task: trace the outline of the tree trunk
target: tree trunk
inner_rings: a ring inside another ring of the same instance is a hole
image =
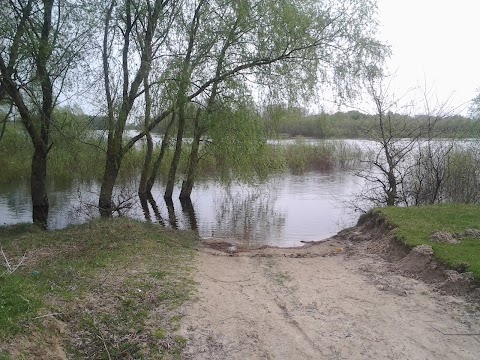
[[[187,167],[186,178],[182,183],[181,191],[179,197],[181,199],[185,199],[190,198],[193,189],[195,177],[197,169],[198,163],[198,157],[199,149],[200,145],[201,133],[199,125],[199,116],[195,116],[195,121],[194,138],[191,146],[191,150]]]
[[[101,189],[98,203],[100,214],[102,218],[107,218],[111,217],[115,209],[114,205],[112,201],[113,189],[117,179],[120,167],[122,156],[115,152],[112,154],[107,154],[107,155],[103,180],[101,185]]]
[[[46,188],[47,155],[48,151],[44,146],[35,146],[32,161],[31,186],[31,194],[33,210],[32,213],[33,223],[46,230],[49,208],[49,203]]]
[[[146,55],[148,64],[145,70],[143,81],[144,85],[145,111],[145,128],[147,144],[147,150],[140,180],[138,193],[141,199],[142,205],[147,204],[147,210],[148,208],[148,204],[146,198],[147,186],[148,180],[151,175],[152,170],[153,148],[153,143],[151,133],[149,129],[152,106],[152,100],[150,90],[149,78],[151,61],[151,53],[147,50]],[[145,44],[145,48],[151,49],[150,36],[147,37]],[[151,31],[150,26],[148,31]]]
[[[172,197],[174,187],[175,183],[176,173],[179,163],[182,150],[182,146],[183,136],[185,124],[185,108],[181,108],[179,111],[178,132],[177,133],[176,145],[174,155],[171,163],[166,186],[164,197],[166,199],[171,199]]]
[[[151,134],[148,130],[146,135],[147,143],[147,152],[146,152],[144,164],[141,175],[138,192],[140,196],[144,196],[149,192],[148,187],[148,181],[151,175],[152,171],[153,146]]]
[[[397,193],[397,182],[392,170],[388,175],[389,190],[387,192],[387,206],[394,206],[396,205]]]
[[[170,136],[170,132],[173,125],[175,121],[175,113],[173,113],[170,121],[167,126],[161,146],[159,154],[152,168],[150,176],[147,181],[146,186],[146,193],[151,193],[154,184],[163,159],[165,153],[168,146]]]
[[[182,148],[183,135],[186,119],[186,106],[189,101],[186,94],[191,82],[191,59],[192,53],[195,43],[195,37],[199,28],[200,18],[200,10],[205,2],[202,0],[198,4],[195,10],[194,16],[191,24],[189,40],[187,51],[183,62],[183,66],[179,81],[179,87],[177,93],[177,101],[176,105],[179,115],[178,128],[175,151],[170,167],[164,197],[166,201],[171,200],[175,183],[176,173],[180,159]]]

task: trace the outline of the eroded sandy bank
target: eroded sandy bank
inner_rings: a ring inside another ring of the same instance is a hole
[[[199,289],[197,299],[186,306],[181,332],[188,340],[183,356],[187,359],[477,359],[480,352],[480,314],[478,303],[457,294],[466,292],[466,286],[459,281],[452,283],[442,267],[427,258],[393,245],[388,226],[372,223],[373,219],[361,227],[346,230],[327,242],[309,245],[299,249],[264,249],[239,252],[229,246],[202,246],[199,250],[195,278]]]

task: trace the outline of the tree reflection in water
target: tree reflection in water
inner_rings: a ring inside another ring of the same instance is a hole
[[[351,201],[355,193],[361,190],[362,184],[355,175],[342,171],[330,173],[320,173],[314,172],[298,176],[284,174],[273,177],[266,183],[252,185],[235,183],[226,186],[214,180],[205,180],[197,186],[190,202],[182,202],[176,197],[165,204],[163,197],[163,184],[160,183],[152,189],[152,195],[146,199],[133,199],[126,215],[138,219],[146,219],[164,226],[181,229],[192,229],[204,238],[217,238],[242,242],[247,246],[259,246],[267,244],[277,246],[300,246],[304,240],[317,241],[331,236],[343,228],[354,225],[358,218],[358,214],[350,214],[342,208],[341,203]],[[49,228],[56,229],[87,221],[99,215],[96,207],[100,185],[95,181],[84,181],[78,180],[67,185],[54,180],[50,183],[51,207],[49,213]],[[28,182],[18,182],[0,188],[0,224],[11,224],[20,222],[31,221]],[[136,194],[138,187],[137,179],[131,179],[119,184],[118,193]]]
[[[140,204],[142,208],[144,216],[146,221],[150,222],[152,221],[150,211],[149,205],[152,207],[153,213],[157,222],[162,226],[166,226],[165,222],[163,218],[155,200],[152,195],[153,194],[147,193],[149,194],[139,194]]]
[[[259,245],[266,239],[270,239],[280,236],[283,230],[285,224],[286,214],[275,209],[276,196],[273,191],[263,191],[250,188],[243,191],[229,191],[225,196],[220,198],[220,202],[216,205],[216,225],[212,230],[212,237],[242,239],[244,246],[255,245]]]
[[[188,220],[189,226],[190,224],[190,229],[196,232],[198,232],[198,228],[196,215],[195,211],[194,206],[190,198],[181,198],[180,201],[182,209],[183,214],[184,213]]]
[[[164,198],[167,209],[170,226],[175,229],[178,229],[178,221],[175,212],[174,204],[172,199],[170,198]]]
[[[257,245],[262,244],[264,240],[281,236],[285,224],[286,214],[275,209],[276,196],[274,192],[250,188],[236,189],[222,192],[218,197],[214,194],[214,219],[212,223],[203,225],[202,234],[210,237],[233,240],[241,240],[244,246]],[[193,202],[189,199],[180,199],[182,211],[181,215],[176,213],[173,199],[164,199],[168,218],[168,225],[174,229],[183,228],[188,228],[198,233],[201,214],[197,215]],[[150,206],[156,219],[162,226],[167,226],[156,200],[151,195],[140,200],[144,215],[147,222],[152,220]]]

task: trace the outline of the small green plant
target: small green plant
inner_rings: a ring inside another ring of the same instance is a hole
[[[168,333],[169,332],[165,329],[162,328],[155,331],[154,336],[157,340],[158,339],[162,340],[167,338]]]

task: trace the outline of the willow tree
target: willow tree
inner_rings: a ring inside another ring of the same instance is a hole
[[[135,114],[134,107],[146,90],[147,99],[146,110],[146,116],[150,120],[151,112],[149,103],[150,99],[151,84],[148,79],[152,64],[162,48],[162,44],[170,24],[169,19],[173,17],[176,7],[176,1],[163,0],[143,1],[125,0],[121,1],[111,0],[105,10],[102,55],[104,86],[107,111],[107,123],[108,137],[104,172],[99,199],[100,214],[104,217],[109,217],[115,209],[112,199],[113,190],[119,173],[123,157],[133,146],[138,141],[164,117],[166,113],[158,115],[151,122],[147,120],[147,125],[144,131],[124,143],[124,133],[127,122]]]
[[[341,98],[351,97],[361,84],[364,73],[363,69],[381,65],[389,50],[374,38],[376,26],[374,2],[368,1],[341,1],[329,2],[307,1],[240,1],[219,0],[208,2],[200,13],[197,23],[198,35],[193,49],[196,66],[191,70],[190,88],[191,94],[189,98],[200,110],[192,119],[194,134],[185,177],[180,194],[181,199],[191,196],[199,155],[201,137],[217,136],[217,142],[221,149],[222,122],[215,121],[213,127],[211,119],[219,119],[213,114],[217,112],[225,114],[225,103],[247,103],[253,98],[253,94],[266,90],[271,97],[290,102],[309,100],[315,88],[330,86]],[[256,122],[251,122],[253,129],[246,126],[236,126],[235,141],[231,144],[247,158],[254,143],[249,143]],[[231,136],[231,126],[235,116],[223,117],[224,138]],[[246,132],[247,136],[240,135],[239,128]],[[247,124],[246,119],[241,117],[239,121]],[[242,147],[239,141],[243,138],[245,142]],[[171,189],[165,194],[171,196]]]
[[[208,134],[209,124],[213,112],[222,107],[223,99],[234,93],[239,101],[253,98],[252,94],[268,89],[269,95],[284,99],[293,100],[308,96],[318,84],[329,85],[342,97],[350,96],[358,85],[364,64],[380,64],[389,50],[375,39],[376,26],[374,1],[364,0],[321,1],[307,0],[208,0],[158,1],[111,0],[105,12],[103,52],[106,98],[109,119],[107,157],[99,204],[101,215],[109,216],[114,206],[111,197],[123,156],[137,140],[143,137],[158,123],[174,113],[177,122],[176,149],[168,174],[165,197],[170,198],[173,192],[186,122],[191,120],[196,131],[190,159],[191,166],[187,176],[183,195],[188,197],[192,189],[199,141],[204,134]],[[126,123],[135,116],[148,118],[143,131],[124,143],[123,135]],[[153,88],[162,100],[145,112],[140,96]],[[150,34],[145,30],[135,31],[142,22],[155,22],[158,29]],[[146,43],[150,35],[153,47],[149,58],[144,50],[131,44]],[[200,110],[190,118],[185,110],[194,107]],[[161,8],[158,17],[151,17],[152,11],[144,10]],[[145,175],[152,171],[151,160],[147,159]],[[235,93],[237,86],[245,90],[243,94]],[[118,94],[114,95],[113,83],[118,85]],[[152,72],[144,77],[149,66]]]
[[[204,0],[199,0],[192,12],[191,19],[187,24],[185,41],[186,43],[185,54],[182,59],[180,69],[176,79],[177,91],[174,105],[178,113],[178,125],[175,149],[168,175],[164,197],[168,199],[172,197],[175,182],[176,174],[181,155],[186,119],[186,112],[189,99],[186,97],[191,86],[191,79],[194,68],[199,65],[198,60],[200,59],[194,51],[198,45],[197,40],[201,30],[200,28],[202,15],[204,8],[208,6],[208,1]],[[190,12],[187,7],[184,17],[188,17]]]
[[[60,95],[64,92],[69,73],[76,69],[79,61],[86,50],[89,34],[89,28],[83,20],[86,7],[82,1],[52,0],[9,0],[0,6],[0,16],[2,20],[2,26],[0,30],[0,97],[8,97],[19,113],[22,122],[33,144],[33,150],[31,174],[31,190],[33,222],[43,227],[47,225],[49,206],[46,188],[47,162],[48,154],[53,145],[50,134],[54,122],[53,113]]]

